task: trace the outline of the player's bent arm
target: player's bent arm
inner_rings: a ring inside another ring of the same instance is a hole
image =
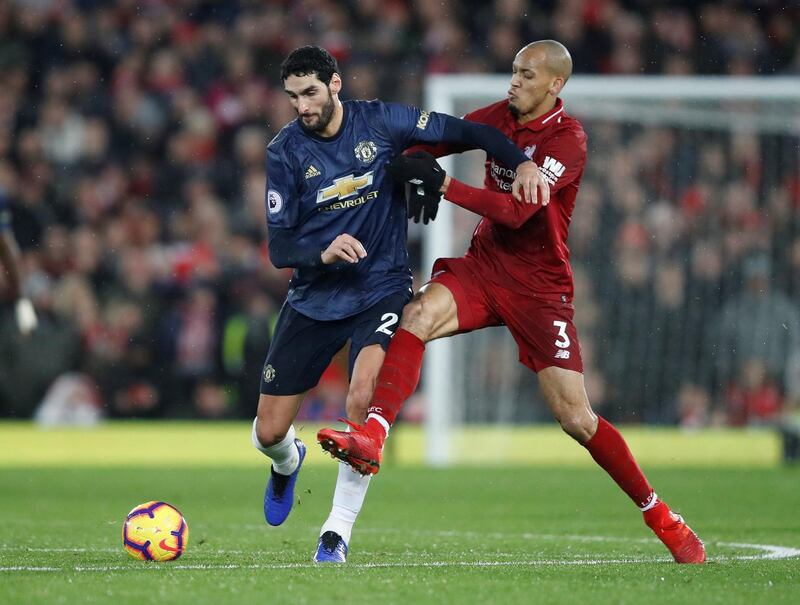
[[[294,229],[283,229],[271,225],[268,230],[268,246],[271,262],[277,268],[309,268],[322,266],[322,251],[314,247],[298,245]]]
[[[523,204],[516,201],[511,194],[507,194],[470,186],[447,175],[441,189],[446,199],[459,206],[512,229],[518,229],[544,206],[540,204]]]
[[[359,240],[347,234],[338,235],[325,250],[319,250],[315,247],[299,245],[294,230],[277,228],[272,225],[269,229],[269,244],[270,260],[276,268],[293,268],[297,269],[318,267],[335,263],[341,261],[348,263],[356,263],[361,259],[367,256],[366,250]]]

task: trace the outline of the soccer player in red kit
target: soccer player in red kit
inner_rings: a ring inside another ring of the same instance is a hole
[[[567,114],[559,94],[572,71],[572,60],[565,46],[549,39],[527,45],[515,56],[508,98],[468,114],[465,119],[496,126],[537,164],[550,190],[529,203],[515,200],[510,193],[515,173],[492,158],[487,158],[485,189],[472,188],[444,174],[431,154],[417,153],[394,160],[392,169],[398,178],[430,188],[438,188],[448,200],[482,216],[465,257],[436,260],[431,279],[406,307],[380,372],[366,424],[349,432],[322,429],[317,436],[322,447],[363,473],[378,473],[383,442],[401,407],[417,386],[426,341],[491,326],[506,325],[518,345],[520,362],[536,372],[544,399],[563,430],[581,444],[643,512],[645,521],[680,563],[704,563],[704,545],[689,527],[655,494],[620,433],[592,410],[585,391],[580,347],[573,319],[573,282],[567,245],[568,228],[586,159],[586,136],[579,121]],[[431,150],[439,156],[461,150],[440,146]]]

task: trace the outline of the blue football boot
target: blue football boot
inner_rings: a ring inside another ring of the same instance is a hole
[[[314,556],[314,561],[318,563],[345,563],[348,550],[348,546],[340,535],[332,531],[326,531],[320,536],[317,550]]]
[[[281,525],[286,519],[291,511],[294,500],[294,487],[306,453],[306,447],[299,438],[294,440],[299,453],[299,462],[297,468],[289,475],[283,475],[275,472],[274,468],[270,467],[270,476],[264,496],[264,513],[267,523],[273,526]]]

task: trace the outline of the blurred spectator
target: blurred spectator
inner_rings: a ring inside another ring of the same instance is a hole
[[[722,308],[716,321],[710,325],[706,339],[709,349],[709,354],[715,361],[718,380],[727,385],[755,359],[763,364],[765,372],[774,379],[783,380],[787,361],[800,347],[800,312],[796,303],[771,285],[771,263],[769,257],[763,254],[758,254],[747,259],[743,269],[745,288],[743,292],[726,303]]]

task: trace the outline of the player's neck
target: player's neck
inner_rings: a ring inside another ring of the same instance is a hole
[[[548,95],[543,102],[538,105],[530,112],[521,115],[517,118],[517,122],[521,125],[537,119],[551,111],[555,106],[557,101],[557,97],[553,97]]]
[[[324,130],[319,132],[319,136],[326,138],[334,137],[339,131],[342,125],[344,114],[343,106],[337,95],[333,98],[334,104],[334,111],[330,121]]]

